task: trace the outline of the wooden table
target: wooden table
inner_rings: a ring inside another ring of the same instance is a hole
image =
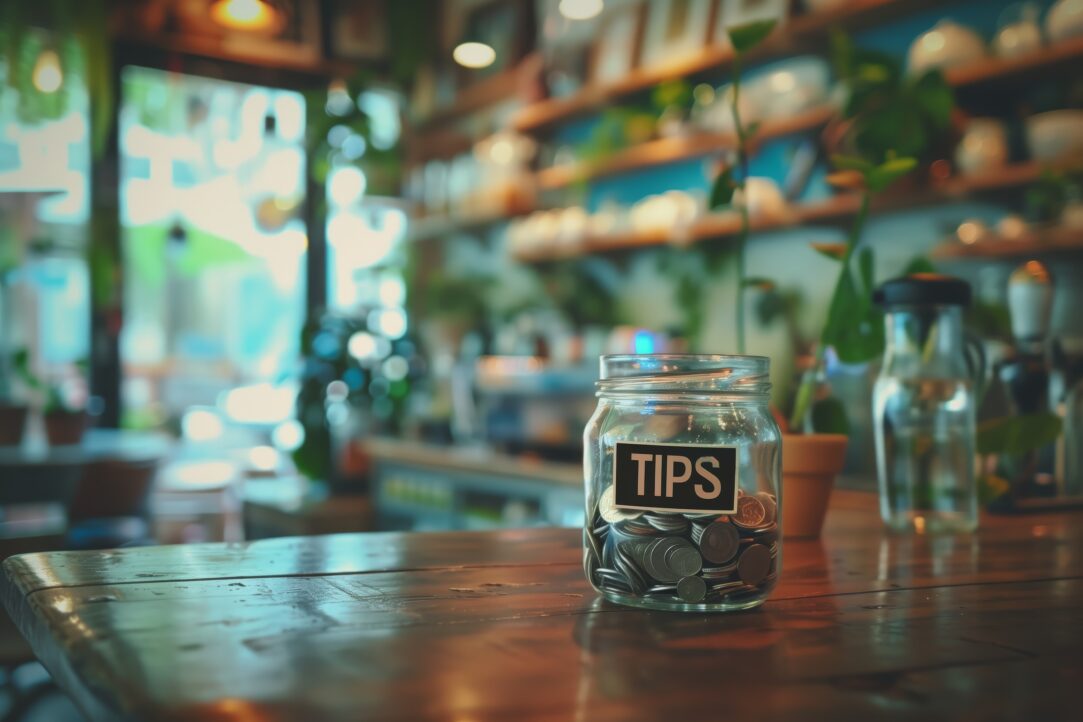
[[[190,720],[542,720],[973,719],[1078,719],[1083,706],[1083,515],[1068,513],[985,519],[979,535],[954,538],[896,538],[882,534],[871,494],[838,492],[823,541],[787,541],[782,584],[762,609],[729,615],[687,615],[620,608],[597,599],[582,577],[578,531],[553,529],[475,533],[349,535],[271,540],[249,544],[144,548],[110,552],[31,554],[6,561],[3,601],[42,661],[91,719]]]

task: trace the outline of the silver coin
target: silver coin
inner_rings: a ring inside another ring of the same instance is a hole
[[[767,546],[760,544],[753,544],[743,551],[738,562],[738,576],[744,583],[754,586],[762,582],[769,572],[772,562],[770,550]]]
[[[612,523],[634,519],[638,518],[642,515],[642,511],[635,511],[619,509],[616,507],[615,492],[615,486],[609,485],[601,494],[597,504],[598,512],[605,521]]]
[[[651,576],[658,581],[664,583],[674,583],[682,576],[675,572],[669,565],[668,560],[670,552],[687,544],[683,539],[676,537],[663,537],[650,545],[646,555],[650,561]]]
[[[702,576],[706,579],[717,579],[715,580],[727,579],[733,576],[737,570],[737,563],[733,562],[725,565],[709,567],[704,567],[701,571]]]
[[[689,520],[678,514],[668,514],[646,513],[643,518],[648,524],[657,530],[673,534],[683,534],[687,532],[690,524]]]
[[[739,533],[733,524],[714,522],[706,527],[700,536],[699,543],[699,549],[704,559],[715,564],[724,564],[733,559],[739,549],[740,541]]]
[[[672,547],[667,553],[665,559],[665,567],[679,577],[691,576],[699,573],[702,567],[702,559],[698,551],[690,544],[682,540],[682,544]]]
[[[705,597],[707,589],[706,584],[702,578],[695,576],[685,576],[678,581],[676,588],[678,596],[684,601],[690,603],[702,602]]]

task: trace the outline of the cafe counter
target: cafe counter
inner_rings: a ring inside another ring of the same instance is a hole
[[[260,542],[23,555],[5,561],[2,597],[12,617],[48,670],[91,720],[602,720],[761,719],[996,720],[1076,718],[1083,703],[1083,518],[1078,512],[984,518],[977,534],[951,537],[892,536],[882,529],[872,494],[840,490],[834,496],[822,540],[786,540],[780,583],[764,606],[747,612],[709,615],[648,611],[615,606],[598,598],[582,574],[582,532],[565,528],[419,534],[387,533],[275,539]]]

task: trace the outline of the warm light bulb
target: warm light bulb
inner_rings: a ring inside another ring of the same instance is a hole
[[[278,12],[265,0],[216,0],[211,7],[210,12],[211,18],[220,25],[238,30],[251,31],[269,30],[278,24]]]
[[[39,54],[32,72],[32,81],[36,89],[44,93],[54,93],[61,87],[63,80],[63,74],[58,54],[53,49],[45,49]]]
[[[456,62],[464,67],[475,69],[485,68],[492,64],[496,58],[495,50],[490,46],[481,42],[462,42],[453,51],[453,57]]]
[[[558,7],[560,13],[566,18],[573,20],[585,20],[595,17],[601,13],[604,5],[603,0],[561,0]]]

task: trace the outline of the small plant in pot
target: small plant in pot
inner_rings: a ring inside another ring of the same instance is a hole
[[[72,394],[67,392],[62,385],[49,385],[43,414],[46,436],[51,447],[80,444],[88,427],[88,415],[84,404],[77,403],[73,398]]]
[[[843,363],[859,364],[878,358],[884,349],[883,315],[872,302],[875,263],[872,248],[861,244],[872,199],[918,166],[918,161],[939,139],[937,131],[947,131],[953,102],[950,89],[937,73],[922,77],[917,88],[906,82],[886,82],[901,76],[896,64],[888,57],[855,49],[844,35],[835,36],[836,71],[850,95],[845,105],[844,120],[833,129],[833,145],[847,152],[831,156],[832,172],[828,179],[834,186],[857,196],[858,208],[844,244],[814,245],[815,250],[839,264],[825,321],[817,340],[813,363],[802,377],[789,415],[778,417],[783,430],[784,529],[787,536],[814,537],[820,533],[834,481],[843,468],[850,427],[842,403],[820,387],[828,349]],[[755,129],[743,126],[737,111],[737,91],[732,100],[738,139],[737,162],[718,175],[711,193],[711,207],[727,206],[748,177],[748,159]],[[750,230],[746,210],[742,210],[742,229],[736,240],[738,251],[738,288],[736,325],[739,351],[743,353],[743,295],[749,287],[770,288],[774,285],[769,279],[745,277],[743,250]],[[739,93],[741,55],[771,33],[771,25],[730,29],[737,55],[733,85]],[[899,105],[921,116],[896,135]],[[882,143],[893,137],[905,139],[906,158]],[[921,97],[920,109],[913,111],[912,96]],[[913,133],[916,122],[922,132]],[[913,264],[909,271],[923,270]]]
[[[22,442],[29,406],[16,398],[14,387],[14,378],[15,364],[13,355],[0,354],[0,447],[7,446],[17,446]]]

